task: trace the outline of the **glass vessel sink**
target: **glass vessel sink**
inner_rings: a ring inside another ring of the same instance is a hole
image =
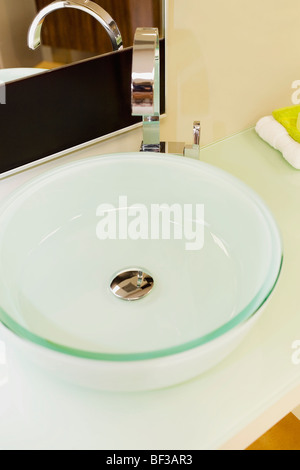
[[[169,386],[191,379],[213,366],[234,350],[257,320],[279,277],[282,261],[282,246],[278,229],[270,212],[261,199],[247,186],[227,173],[207,164],[178,156],[134,153],[96,157],[65,165],[34,179],[16,191],[0,209],[0,318],[8,341],[41,366],[74,383],[105,390],[146,390]],[[129,297],[137,291],[142,293],[135,301]]]

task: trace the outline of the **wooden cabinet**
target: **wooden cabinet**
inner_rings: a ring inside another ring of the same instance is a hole
[[[70,49],[95,53],[100,54],[112,51],[111,43],[109,38],[103,27],[91,16],[83,12],[73,9],[62,9],[48,15],[45,20],[42,32],[42,38],[43,44],[55,48]],[[93,0],[108,12],[117,23],[123,37],[124,47],[131,46],[136,28],[145,26],[158,27],[161,32],[162,28],[162,22],[161,18],[162,4],[162,0]],[[35,0],[38,12],[53,1],[51,0]]]

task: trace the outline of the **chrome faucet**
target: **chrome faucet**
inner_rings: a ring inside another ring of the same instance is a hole
[[[142,151],[149,151],[160,152],[160,66],[159,43],[159,33],[157,28],[137,28],[134,39],[133,52],[132,75],[132,87],[131,91],[132,103],[132,116],[143,116],[143,136]]]
[[[132,108],[132,116],[143,116],[143,139],[141,151],[160,152],[182,154],[187,157],[199,159],[200,155],[200,136],[201,126],[199,121],[195,121],[193,125],[193,145],[186,145],[185,143],[171,142],[160,142],[160,64],[159,41],[159,32],[157,28],[138,28],[135,33],[133,49],[132,74],[131,96]]]
[[[28,46],[34,50],[40,46],[41,42],[41,30],[45,19],[48,14],[54,11],[64,8],[71,8],[80,10],[90,14],[92,16],[103,26],[110,37],[112,44],[114,50],[118,50],[123,49],[123,43],[121,34],[116,23],[104,9],[94,2],[87,0],[56,0],[40,11],[34,19],[30,27],[28,34]]]

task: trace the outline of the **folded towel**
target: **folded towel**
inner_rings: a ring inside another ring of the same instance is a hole
[[[260,137],[268,143],[277,150],[278,150],[282,153],[284,158],[296,169],[300,169],[300,143],[296,142],[289,134],[285,127],[278,122],[273,116],[266,116],[258,121],[256,127],[256,131]]]
[[[300,130],[297,125],[300,124],[299,116],[300,110],[300,106],[293,106],[276,110],[272,113],[274,118],[281,124],[285,127],[289,134],[295,141],[300,143]],[[299,119],[299,124],[298,122]]]

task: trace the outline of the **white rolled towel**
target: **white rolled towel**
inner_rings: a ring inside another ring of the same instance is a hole
[[[266,116],[259,120],[257,124],[255,129],[257,133],[260,137],[274,148],[282,153],[283,156],[288,162],[291,165],[295,168],[300,170],[300,144],[293,139],[288,133],[284,126],[283,126],[272,116]]]

